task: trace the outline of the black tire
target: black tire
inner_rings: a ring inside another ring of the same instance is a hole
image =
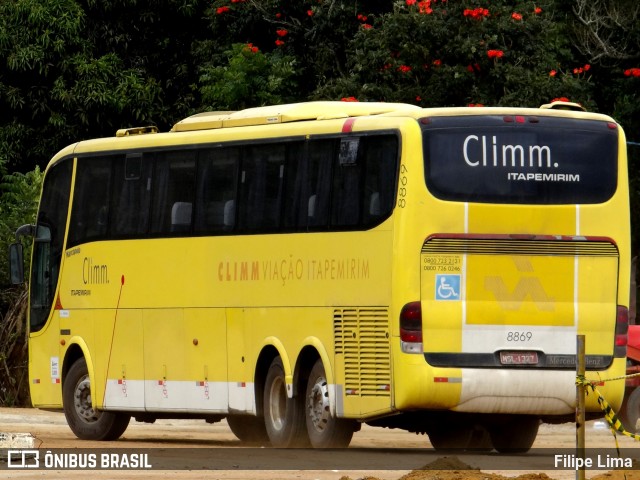
[[[269,438],[267,434],[264,419],[260,417],[249,415],[231,415],[227,417],[227,422],[232,432],[240,441],[253,444],[264,445],[269,445]]]
[[[473,426],[457,425],[452,425],[448,427],[438,427],[430,429],[428,432],[429,439],[434,449],[440,451],[450,451],[465,450],[470,447],[474,431]]]
[[[271,364],[266,375],[263,405],[265,426],[267,434],[272,446],[279,448],[304,447],[310,445],[305,426],[303,399],[298,395],[294,395],[291,399],[287,395],[284,369],[280,357],[276,357]]]
[[[636,387],[630,394],[626,400],[626,404],[623,423],[626,430],[632,433],[640,432],[640,425],[638,425],[638,420],[640,420],[640,387]]]
[[[539,428],[540,422],[539,417],[522,415],[512,417],[507,421],[502,422],[488,426],[493,446],[499,453],[524,453],[530,450],[536,438]]]
[[[357,424],[351,420],[337,418],[331,415],[328,388],[325,372],[322,361],[318,359],[312,369],[308,380],[305,398],[307,431],[311,445],[315,448],[348,448]]]
[[[493,450],[493,446],[489,432],[485,427],[477,424],[473,431],[469,443],[468,447],[468,451],[483,452],[489,452]]]
[[[66,375],[63,382],[63,408],[67,422],[71,430],[79,439],[108,441],[117,439],[125,432],[130,420],[130,415],[119,413],[94,410],[91,404],[91,387],[85,358],[81,358],[72,365]]]

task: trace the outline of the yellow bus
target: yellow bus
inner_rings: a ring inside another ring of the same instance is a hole
[[[34,237],[30,278],[29,378],[33,406],[45,409],[63,409],[72,432],[81,439],[116,440],[133,419],[150,422],[160,418],[201,418],[211,422],[225,419],[239,439],[267,442],[274,446],[346,447],[362,423],[427,434],[434,448],[475,448],[526,452],[535,440],[540,422],[570,422],[575,412],[576,335],[586,334],[587,378],[598,381],[624,374],[630,286],[630,224],[625,137],[619,125],[607,116],[575,110],[572,105],[552,104],[537,108],[426,108],[392,103],[310,102],[194,115],[162,134],[152,127],[121,129],[114,137],[77,142],[59,152],[47,167],[36,225],[22,226],[15,235]],[[607,382],[599,389],[614,409],[621,405],[624,383]],[[22,281],[22,250],[18,242],[10,249],[14,281]],[[587,398],[590,415],[600,415],[596,397]]]

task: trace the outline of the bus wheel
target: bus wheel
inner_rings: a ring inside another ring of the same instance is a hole
[[[258,444],[262,445],[270,443],[265,427],[264,418],[250,415],[231,415],[227,417],[227,422],[231,430],[236,437],[243,442]]]
[[[321,360],[317,360],[310,374],[306,392],[306,420],[307,430],[311,444],[315,448],[344,448],[348,446],[355,430],[355,422],[349,420],[336,418],[331,415],[329,400],[328,386],[323,365]]]
[[[281,448],[298,447],[308,446],[308,439],[305,429],[303,404],[299,395],[289,398],[287,395],[284,368],[280,357],[276,357],[271,364],[266,376],[263,408],[266,431],[272,446]]]
[[[501,453],[524,453],[530,450],[536,438],[538,431],[540,422],[539,418],[532,416],[516,416],[509,417],[507,421],[502,422],[488,426],[489,431],[494,448]]]
[[[442,451],[453,450],[464,450],[470,447],[474,430],[472,426],[468,426],[456,424],[448,427],[443,426],[428,430],[429,439],[434,449]]]
[[[130,420],[130,416],[122,413],[108,412],[95,410],[92,406],[92,395],[91,386],[85,359],[81,358],[71,366],[63,382],[63,408],[68,425],[77,437],[84,440],[116,440],[125,432]]]
[[[626,403],[625,416],[624,414],[625,419],[624,426],[627,431],[634,433],[640,430],[640,425],[637,423],[640,419],[640,387],[636,387],[628,397]]]
[[[478,425],[473,429],[473,431],[469,441],[468,450],[472,451],[481,452],[488,452],[492,450],[493,446],[489,432],[484,426]]]

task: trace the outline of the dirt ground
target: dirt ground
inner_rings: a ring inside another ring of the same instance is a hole
[[[575,470],[533,467],[533,460],[540,460],[541,455],[501,456],[495,452],[485,455],[462,456],[437,452],[432,449],[427,437],[400,431],[365,426],[355,434],[349,449],[335,452],[283,450],[243,445],[233,435],[224,421],[212,425],[200,420],[160,420],[151,425],[133,421],[121,439],[114,442],[89,442],[76,439],[66,424],[63,414],[31,409],[0,409],[0,433],[30,433],[35,439],[34,446],[43,451],[47,449],[126,449],[130,450],[151,449],[163,452],[163,456],[183,460],[189,467],[181,470],[82,470],[42,470],[30,472],[6,469],[0,459],[0,478],[38,479],[47,478],[142,479],[159,478],[241,480],[554,480],[567,480],[577,478]],[[575,448],[575,424],[542,425],[533,448],[538,452],[569,451]],[[591,480],[640,480],[640,442],[618,435],[619,446],[625,451],[634,451],[635,462],[631,470],[587,470],[585,477]],[[603,421],[587,422],[586,448],[615,449],[615,439]],[[212,462],[229,460],[235,465],[227,470],[208,469],[202,461],[202,448]],[[339,461],[357,455],[364,455],[367,466],[355,461],[350,468]],[[256,461],[260,468],[242,468]],[[288,464],[301,466],[281,467]]]

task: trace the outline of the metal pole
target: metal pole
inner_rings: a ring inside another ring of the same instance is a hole
[[[576,388],[576,457],[585,460],[585,401],[586,387],[580,382]],[[585,364],[585,335],[577,335],[577,357],[576,372],[579,377],[584,377],[586,369]],[[581,467],[576,470],[576,480],[585,480],[585,468],[583,462]]]

